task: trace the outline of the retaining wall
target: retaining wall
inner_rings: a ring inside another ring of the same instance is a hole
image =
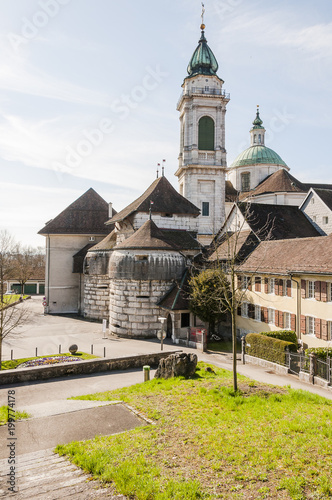
[[[3,385],[39,380],[45,380],[58,377],[74,375],[79,375],[118,370],[123,370],[135,368],[141,368],[145,365],[156,366],[159,364],[159,360],[168,356],[183,351],[179,350],[169,351],[133,356],[118,358],[101,358],[83,361],[68,363],[60,363],[56,365],[41,366],[30,368],[26,368],[0,371],[0,386]]]

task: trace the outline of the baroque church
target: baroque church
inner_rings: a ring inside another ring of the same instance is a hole
[[[50,314],[77,313],[91,320],[107,320],[110,335],[141,338],[154,338],[161,326],[160,317],[165,318],[167,336],[178,342],[187,338],[188,329],[202,328],[203,324],[189,312],[188,300],[181,290],[193,261],[220,231],[231,217],[238,202],[248,202],[261,205],[260,213],[263,218],[277,207],[287,207],[289,220],[293,221],[290,231],[295,231],[299,224],[304,228],[296,237],[316,236],[328,234],[307,207],[307,197],[318,196],[320,200],[332,186],[302,184],[289,174],[289,168],[279,155],[265,145],[265,129],[258,109],[250,131],[251,145],[227,168],[225,137],[225,114],[231,96],[223,89],[224,81],[218,75],[218,63],[205,38],[205,25],[202,23],[199,43],[190,60],[177,106],[180,122],[180,148],[178,169],[175,173],[178,179],[178,192],[161,173],[139,198],[118,213],[91,188],[38,232],[46,237],[46,312]]]

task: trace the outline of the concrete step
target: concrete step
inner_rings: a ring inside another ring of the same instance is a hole
[[[7,490],[9,486],[8,482],[9,465],[6,459],[0,461],[0,498],[15,498],[15,500],[27,500],[31,499],[42,500],[55,500],[64,499],[73,500],[78,499],[89,500],[106,498],[110,500],[126,500],[126,497],[113,495],[109,487],[105,487],[98,481],[93,480],[91,475],[85,473],[78,467],[74,465],[65,458],[53,453],[52,449],[49,449],[17,456],[15,466],[15,489],[17,493],[12,493]]]

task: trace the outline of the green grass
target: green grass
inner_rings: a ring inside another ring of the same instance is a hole
[[[82,359],[82,360],[86,360],[98,358],[98,356],[93,355],[81,352],[77,352],[76,354],[72,355],[69,353],[53,354],[35,357],[23,358],[18,359],[14,360],[3,361],[1,364],[1,369],[3,370],[14,369],[21,364],[27,361],[38,359],[50,356],[51,357],[65,356],[72,357],[78,357]]]
[[[21,295],[4,295],[3,298],[3,304],[7,305],[16,302],[20,300]],[[24,300],[28,298],[28,295],[24,295],[23,297],[23,301]]]
[[[308,392],[274,387],[260,384],[239,376],[239,391],[234,393],[231,384],[233,373],[213,367],[214,373],[206,372],[204,363],[200,363],[196,376],[192,381],[179,378],[167,380],[152,380],[148,382],[110,392],[96,394],[73,399],[110,400],[123,400],[154,420],[157,424],[143,427],[122,434],[58,446],[57,452],[68,455],[73,462],[103,481],[113,484],[117,492],[139,500],[194,499],[289,499],[300,500],[308,498],[323,499],[332,497],[332,402]]]
[[[213,341],[209,341],[207,346],[208,350],[217,352],[228,353],[232,353],[232,342],[230,341],[216,341],[218,342]],[[239,341],[237,344],[237,351],[240,355],[241,351],[241,344]]]
[[[8,420],[8,406],[4,405],[5,406],[0,406],[0,426],[7,424]],[[15,414],[15,419],[18,420],[29,418],[31,415],[24,411],[16,411]],[[12,413],[9,414],[12,415]]]

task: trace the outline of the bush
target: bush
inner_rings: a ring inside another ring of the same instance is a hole
[[[279,331],[262,332],[259,334],[266,336],[285,341],[290,342],[296,345],[297,347],[298,341],[297,336],[295,332],[290,330],[283,330]]]
[[[290,351],[296,351],[296,347],[294,343],[281,340],[270,337],[260,334],[253,333],[249,333],[246,337],[246,354],[280,364],[285,366],[286,362],[286,348],[288,347]]]
[[[308,356],[310,355],[308,354],[315,354],[317,358],[321,359],[326,360],[327,355],[331,357],[332,357],[332,348],[323,347],[320,347],[316,348],[309,348],[305,350],[305,355]]]

